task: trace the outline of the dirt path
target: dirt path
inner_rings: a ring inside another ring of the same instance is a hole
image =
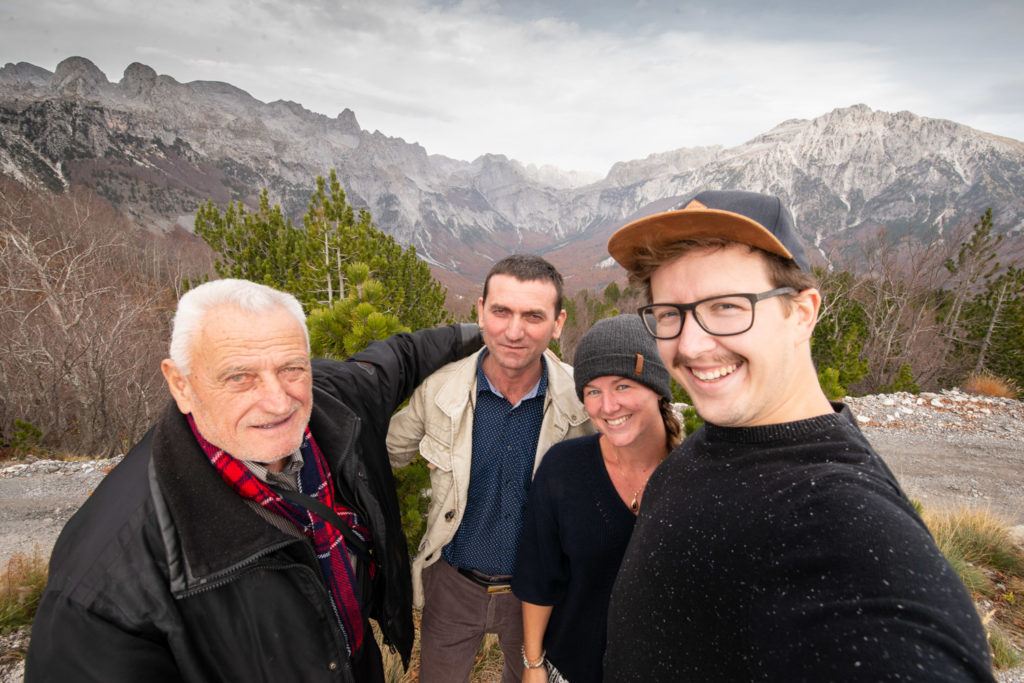
[[[865,430],[867,437],[892,470],[907,493],[927,508],[935,510],[967,506],[985,509],[1000,515],[1012,526],[1024,526],[1024,442],[1008,439],[959,437],[954,441],[876,430]]]
[[[108,461],[71,462],[66,463],[43,461],[31,465],[0,468],[0,569],[4,568],[10,556],[16,552],[28,555],[37,547],[42,557],[48,557],[63,526],[101,481],[110,465]]]

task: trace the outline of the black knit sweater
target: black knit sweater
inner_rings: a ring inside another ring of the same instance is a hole
[[[618,568],[635,522],[634,515],[618,494],[605,467],[599,443],[600,435],[594,434],[557,443],[548,451],[532,483],[521,536],[512,588],[519,599],[536,604],[554,606],[543,639],[548,659],[571,682],[599,681],[601,677],[601,657],[604,651],[608,601]]]
[[[835,403],[836,413],[792,423],[737,429],[706,425],[669,456],[649,480],[640,514],[611,596],[605,681],[992,681],[986,636],[965,587],[938,549],[889,469],[864,438],[844,405]]]

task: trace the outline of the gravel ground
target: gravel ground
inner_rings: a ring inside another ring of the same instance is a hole
[[[20,463],[0,468],[0,566],[5,566],[10,556],[17,551],[28,556],[37,550],[43,557],[49,556],[60,530],[112,467],[120,461],[119,457],[107,460],[69,461],[39,460],[31,463]]]
[[[983,508],[999,515],[1019,532],[1024,533],[1024,413],[1024,403],[1016,400],[971,396],[955,390],[940,393],[877,395],[845,399],[857,418],[863,432],[892,470],[908,494],[928,508],[941,509],[962,506]]]
[[[846,399],[868,439],[887,462],[908,494],[932,510],[966,505],[983,508],[1002,516],[1024,544],[1024,403],[1013,400],[973,396],[952,390],[939,393],[877,395]],[[48,556],[62,527],[119,458],[96,461],[59,461],[43,460],[0,467],[0,568],[5,567],[9,557],[16,552]],[[22,675],[20,663],[4,663],[3,652],[18,648],[28,634],[0,637],[0,683],[21,683]],[[1024,668],[998,674],[999,683],[1024,683]]]

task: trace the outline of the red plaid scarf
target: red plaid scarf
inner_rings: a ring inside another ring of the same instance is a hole
[[[187,419],[201,448],[226,483],[241,497],[249,499],[291,521],[312,539],[321,570],[331,595],[334,612],[344,636],[347,652],[350,657],[360,648],[364,635],[360,607],[354,590],[355,578],[347,556],[345,540],[340,532],[313,512],[289,502],[266,486],[239,460],[205,440],[199,432],[191,415]],[[299,475],[299,491],[316,497],[324,504],[334,509],[358,536],[369,544],[369,530],[361,524],[354,512],[335,500],[332,478],[323,455],[307,427],[300,450],[304,463]],[[375,567],[370,563],[371,577]]]

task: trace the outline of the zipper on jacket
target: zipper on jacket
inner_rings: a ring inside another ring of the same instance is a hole
[[[226,585],[235,579],[238,573],[274,552],[303,539],[294,538],[270,546],[227,568],[205,578],[197,579],[198,585],[187,588],[174,594],[177,599],[190,597]]]

